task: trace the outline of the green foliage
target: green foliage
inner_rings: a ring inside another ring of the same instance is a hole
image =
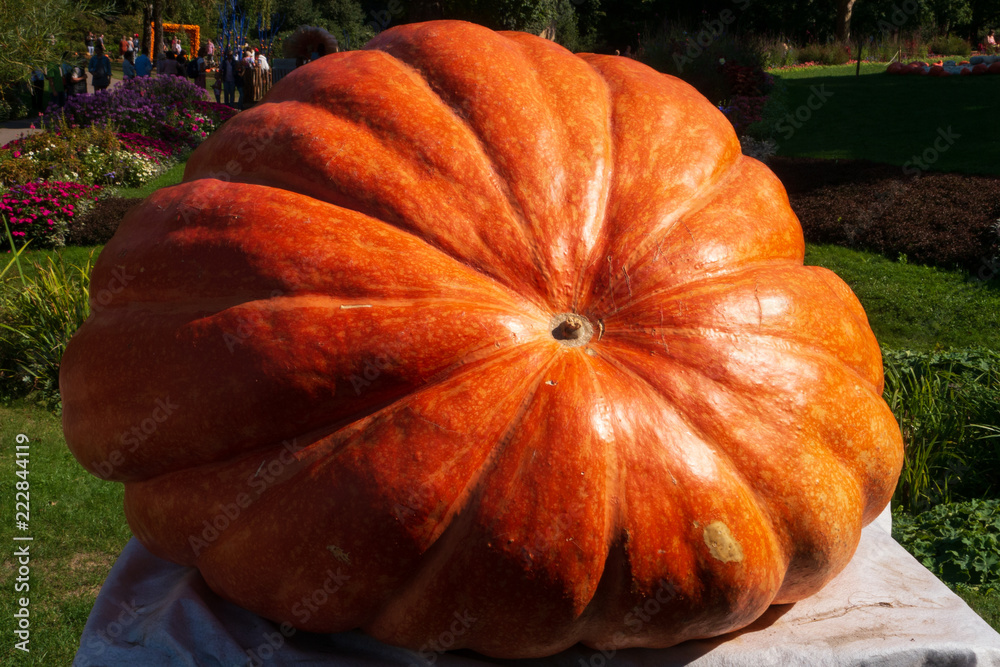
[[[883,395],[900,424],[906,448],[905,464],[894,498],[896,505],[917,512],[938,503],[987,496],[996,492],[996,481],[1000,479],[1000,458],[996,430],[1000,423],[1000,353],[987,350],[967,349],[924,353],[905,351],[884,351],[886,386]]]
[[[670,24],[663,27],[653,35],[643,39],[641,46],[641,60],[646,64],[660,71],[682,79],[695,87],[713,103],[718,104],[731,99],[738,94],[747,92],[734,90],[732,77],[727,76],[727,67],[746,68],[758,74],[767,61],[765,44],[757,39],[726,33],[718,36],[705,46],[699,43],[699,37],[704,44],[706,32],[696,26],[683,26],[679,24]]]
[[[893,515],[893,536],[926,567],[952,587],[967,587],[982,594],[996,593],[1000,588],[1000,500],[973,500],[968,502],[943,504],[914,516],[898,510]]]
[[[92,266],[90,257],[82,266],[69,264],[59,255],[56,260],[47,255],[44,262],[31,262],[31,275],[26,275],[23,281],[6,278],[0,298],[0,399],[8,401],[34,392],[37,399],[51,409],[57,410],[60,402],[58,382],[61,357],[70,338],[88,316],[89,279]]]
[[[70,12],[69,0],[4,0],[0,5],[0,43],[3,47],[0,51],[0,98],[11,104],[12,89],[21,82],[26,80],[35,67],[44,68],[47,63],[54,61],[57,57],[55,40],[49,38],[62,32],[64,23]]]
[[[972,50],[971,46],[966,40],[954,35],[934,37],[927,45],[929,52],[939,55],[969,56]]]
[[[774,139],[779,125],[789,112],[788,99],[788,87],[784,81],[776,78],[761,112],[761,119],[747,127],[745,134],[749,137],[760,140]]]
[[[474,0],[459,2],[453,0],[445,3],[445,15],[449,18],[468,20],[498,30],[513,30],[546,35],[567,48],[575,51],[594,48],[598,27],[597,23],[600,1],[588,0],[579,4],[588,18],[582,31],[573,0]]]
[[[7,186],[26,183],[39,179],[78,182],[88,184],[103,184],[109,181],[104,175],[119,168],[121,161],[119,153],[127,153],[111,128],[96,126],[83,128],[64,128],[59,132],[43,132],[28,136],[20,140],[15,149],[0,151],[0,185]]]
[[[849,54],[843,45],[835,43],[821,44],[812,43],[804,46],[796,50],[796,57],[799,63],[804,63],[811,62],[824,65],[841,65],[847,63],[849,59]]]

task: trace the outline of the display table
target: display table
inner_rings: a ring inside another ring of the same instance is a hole
[[[283,637],[277,625],[220,599],[206,585],[197,570],[175,565],[154,557],[133,537],[110,572],[87,622],[74,666],[189,665],[193,667],[252,665],[418,666],[467,667],[502,664],[523,667],[671,666],[680,665],[752,667],[802,665],[813,667],[852,665],[901,666],[922,665],[1000,667],[1000,636],[891,538],[888,511],[864,530],[857,554],[845,570],[817,595],[793,605],[775,606],[745,630],[712,640],[692,641],[666,650],[629,649],[606,654],[578,646],[545,660],[500,661],[483,658],[471,652],[422,654],[381,644],[359,632],[324,635],[295,632]]]

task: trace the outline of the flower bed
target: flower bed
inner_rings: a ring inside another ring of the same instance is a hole
[[[90,238],[77,229],[83,211],[79,202],[114,194],[114,190],[105,186],[137,187],[149,182],[172,166],[237,112],[227,106],[203,101],[204,89],[181,77],[140,77],[125,81],[108,90],[70,97],[64,108],[51,106],[45,120],[47,131],[16,140],[0,148],[0,213],[9,223],[15,244],[31,240],[33,248],[59,247],[68,239]],[[2,239],[0,247],[9,248],[7,238]]]
[[[100,186],[58,181],[40,181],[11,187],[0,199],[0,211],[7,220],[14,243],[34,241],[33,246],[44,247],[61,247],[72,221],[86,211],[98,197]]]
[[[160,77],[139,77],[121,82],[113,88],[87,95],[71,96],[64,107],[50,106],[48,116],[50,122],[63,123],[70,127],[104,126],[113,128],[120,132],[140,134],[194,147],[236,112],[223,105],[208,103],[203,100],[204,90],[189,80],[180,77],[164,76]]]
[[[159,140],[151,139],[135,133],[117,134],[104,127],[75,128],[40,133],[11,142],[0,149],[0,185],[7,187],[22,185],[39,180],[71,181],[88,185],[116,185],[124,187],[135,187],[147,182],[175,163],[180,148]]]
[[[838,245],[876,252],[891,259],[905,256],[909,262],[933,265],[948,269],[959,267],[980,278],[995,277],[1000,263],[1000,178],[947,173],[925,172],[919,179],[909,178],[896,166],[860,161],[775,158],[770,165],[786,187],[792,207],[802,224],[807,242]]]

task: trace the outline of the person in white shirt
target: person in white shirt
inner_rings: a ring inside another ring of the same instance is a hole
[[[266,56],[262,53],[260,53],[259,49],[254,49],[254,55],[257,65],[261,70],[265,71],[270,69]]]

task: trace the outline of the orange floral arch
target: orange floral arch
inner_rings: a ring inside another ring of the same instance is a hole
[[[200,44],[200,26],[196,25],[164,23],[162,25],[164,33],[175,33],[179,31],[183,31],[187,34],[190,47],[190,55],[196,56],[199,50]],[[149,30],[149,42],[151,50],[155,52],[156,46],[153,41],[154,24],[151,22]]]

